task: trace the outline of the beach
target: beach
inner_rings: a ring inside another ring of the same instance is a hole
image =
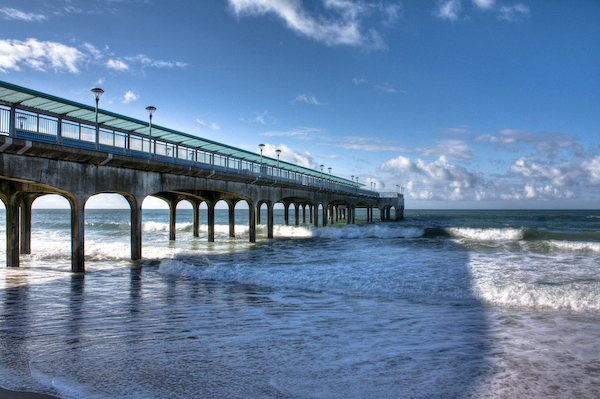
[[[324,228],[283,226],[283,215],[276,211],[275,240],[266,239],[266,228],[259,226],[257,244],[248,243],[244,212],[236,212],[236,238],[228,237],[227,210],[217,212],[216,243],[206,243],[206,226],[202,223],[200,239],[192,236],[191,211],[178,211],[177,242],[168,241],[168,211],[144,210],[143,261],[129,260],[128,210],[86,210],[86,274],[80,275],[70,273],[69,210],[33,210],[32,255],[22,256],[22,267],[0,271],[0,387],[49,394],[65,399],[230,397],[251,398],[440,398],[595,398],[600,394],[600,280],[597,273],[600,262],[600,211],[407,211],[406,220],[349,226],[343,223]]]

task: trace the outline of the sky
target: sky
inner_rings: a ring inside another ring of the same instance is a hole
[[[99,108],[143,120],[148,118],[146,106],[156,106],[153,123],[258,153],[258,144],[265,144],[265,155],[275,157],[275,149],[281,149],[281,159],[318,170],[321,164],[335,175],[356,180],[383,193],[403,188],[407,209],[453,208],[462,209],[600,209],[600,2],[595,0],[566,1],[502,0],[201,0],[160,1],[156,0],[3,0],[0,4],[0,80],[93,106],[92,87],[105,89]]]

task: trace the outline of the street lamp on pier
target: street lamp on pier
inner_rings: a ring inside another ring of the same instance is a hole
[[[281,150],[279,149],[276,150],[277,158],[277,166],[279,169],[279,162]]]
[[[101,96],[104,92],[104,90],[100,88],[94,88],[90,90],[93,94],[95,98],[96,103],[95,112],[96,134],[96,138],[95,141],[96,145],[96,149],[99,149],[99,133],[98,114],[98,110],[99,100]]]
[[[263,151],[263,150],[265,146],[265,144],[259,144],[260,152],[260,162],[262,165]]]

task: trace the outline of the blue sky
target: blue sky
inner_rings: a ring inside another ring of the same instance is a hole
[[[373,181],[378,191],[396,191],[396,184],[404,187],[408,208],[599,208],[600,180],[600,1],[468,0],[432,1],[286,0],[121,1],[115,0],[3,0],[0,6],[0,80],[91,105],[95,104],[90,89],[97,86],[105,89],[99,108],[147,120],[146,105],[156,106],[153,123],[254,151],[266,143],[266,156],[281,148],[283,159],[316,169],[322,164],[340,177],[358,176],[368,189]]]

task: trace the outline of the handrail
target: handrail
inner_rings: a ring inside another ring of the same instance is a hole
[[[96,137],[96,127],[88,123],[71,118],[65,119],[15,107],[0,106],[0,134],[35,141],[54,143],[65,146],[97,150],[107,153],[149,158],[160,161],[212,169],[218,168],[227,173],[246,174],[265,179],[286,182],[320,189],[324,191],[341,192],[376,198],[381,196],[375,192],[361,189],[356,186],[332,181],[325,175],[318,177],[273,166],[263,164],[194,147],[115,128],[98,127],[98,133]]]

